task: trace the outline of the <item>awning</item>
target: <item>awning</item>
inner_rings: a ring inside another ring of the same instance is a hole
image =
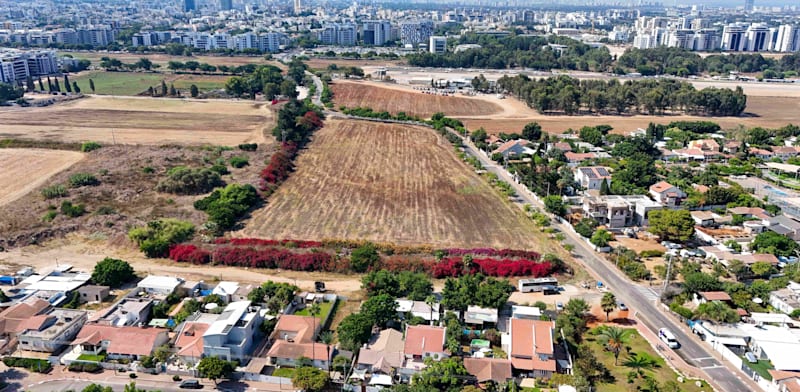
[[[715,339],[718,343],[720,343],[724,345],[735,346],[746,346],[747,344],[743,338],[737,337],[720,337]]]

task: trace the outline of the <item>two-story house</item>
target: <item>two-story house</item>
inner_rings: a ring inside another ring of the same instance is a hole
[[[240,301],[229,303],[218,317],[203,334],[204,356],[217,356],[226,360],[237,360],[242,364],[247,362],[255,339],[260,333],[260,326],[263,320],[263,312],[259,306],[251,306],[251,301]]]
[[[604,181],[610,186],[611,179],[610,168],[601,166],[592,166],[590,167],[579,167],[574,169],[574,179],[580,184],[582,188],[589,190],[600,190]]]
[[[549,378],[556,370],[556,361],[554,355],[554,335],[555,323],[551,321],[520,319],[512,319],[509,326],[510,344],[508,348],[508,358],[511,362],[513,369],[520,374],[541,378]]]
[[[687,196],[688,195],[679,188],[664,181],[661,181],[650,186],[649,191],[653,199],[668,207],[678,207]]]
[[[26,319],[22,327],[22,331],[18,333],[19,348],[23,350],[45,352],[51,353],[59,351],[62,347],[69,345],[80,331],[87,319],[87,314],[83,311],[57,308],[52,310],[46,314],[39,315]]]
[[[496,153],[500,153],[505,159],[511,159],[520,157],[523,155],[529,155],[534,153],[535,151],[527,146],[531,143],[529,141],[522,139],[508,141],[499,146],[497,149],[492,152]]]
[[[409,379],[416,373],[425,368],[424,359],[429,357],[438,360],[443,358],[450,357],[445,348],[446,327],[419,325],[413,326],[407,326],[405,336],[406,336],[403,351],[406,360],[402,369],[398,369],[401,379]]]
[[[334,353],[332,346],[316,342],[316,337],[321,327],[321,320],[312,316],[282,315],[278,321],[271,337],[274,342],[266,355],[268,363],[274,366],[296,367],[298,358],[303,357],[310,359],[313,366],[322,369],[327,369]]]

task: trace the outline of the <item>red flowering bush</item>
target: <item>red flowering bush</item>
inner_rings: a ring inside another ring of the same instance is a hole
[[[469,273],[472,274],[479,272],[487,276],[500,277],[527,276],[540,277],[549,275],[552,271],[551,263],[525,260],[497,259],[486,258],[482,259],[473,259]],[[431,270],[431,274],[435,278],[456,277],[461,276],[464,272],[464,265],[463,260],[455,257],[448,257],[435,264]]]
[[[169,251],[169,258],[177,262],[188,262],[194,264],[208,264],[211,260],[211,255],[208,251],[201,249],[194,245],[188,244],[176,244],[171,247]]]
[[[320,271],[324,269],[329,262],[332,256],[326,253],[319,252],[295,254],[288,250],[272,248],[260,248],[229,246],[222,246],[215,249],[213,253],[213,261],[216,263],[231,266],[238,266],[256,268],[280,268],[289,270],[306,271]]]
[[[480,255],[484,256],[508,258],[519,258],[531,260],[539,260],[541,256],[538,252],[521,250],[505,249],[498,250],[493,248],[475,248],[471,249],[453,248],[443,250],[449,256]]]
[[[289,239],[279,240],[274,240],[251,238],[218,238],[213,242],[218,245],[229,244],[239,246],[284,246],[290,248],[319,248],[323,247],[322,242],[316,241],[293,240]]]

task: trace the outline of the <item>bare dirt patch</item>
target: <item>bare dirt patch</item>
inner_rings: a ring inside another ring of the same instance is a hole
[[[267,206],[255,212],[238,236],[307,239],[332,238],[364,239],[405,244],[428,244],[444,246],[483,247],[489,246],[536,250],[542,242],[529,221],[453,154],[451,145],[433,131],[427,128],[359,121],[328,120],[325,127],[317,132],[307,150],[302,152],[296,162],[297,169],[269,200]]]
[[[261,104],[249,102],[210,101],[167,99],[91,97],[43,108],[29,108],[0,112],[0,123],[4,124],[0,132],[0,138],[19,138],[67,141],[97,141],[102,143],[143,144],[165,144],[170,143],[232,145],[247,142],[260,142],[271,141],[272,137],[263,135],[271,126],[272,112]]]
[[[330,86],[334,94],[334,101],[336,106],[344,105],[350,108],[357,107],[368,107],[376,111],[387,111],[394,114],[401,112],[411,115],[427,118],[437,112],[442,112],[450,116],[479,116],[499,113],[503,111],[500,106],[479,98],[460,96],[446,96],[427,94],[405,88],[382,86],[374,84],[338,81]]]
[[[221,151],[211,148],[172,146],[109,146],[87,153],[84,159],[35,186],[28,187],[31,192],[0,208],[0,247],[9,248],[35,243],[76,231],[108,239],[113,243],[128,244],[126,233],[131,226],[142,225],[153,219],[171,217],[190,221],[198,225],[206,221],[206,214],[193,208],[193,202],[205,195],[184,196],[158,192],[154,189],[165,176],[167,170],[175,166],[208,167],[219,161],[226,162],[233,156],[247,156],[251,164],[240,169],[229,168],[230,173],[221,177],[227,183],[258,184],[262,162],[273,152],[269,145],[264,145],[254,152],[236,151]],[[70,176],[77,173],[90,173],[99,180],[100,185],[69,188],[68,181]],[[63,201],[70,201],[75,205],[84,204],[87,211],[83,216],[72,218],[58,212]],[[39,189],[56,184],[66,185],[68,196],[45,200]],[[52,220],[42,219],[49,210],[57,212]]]
[[[577,130],[584,126],[594,126],[606,123],[614,128],[611,133],[626,134],[639,128],[646,128],[650,122],[665,124],[675,121],[710,121],[718,123],[723,129],[734,128],[741,124],[747,127],[754,127],[758,126],[771,128],[780,127],[791,123],[796,124],[800,123],[800,102],[797,98],[785,97],[749,96],[745,115],[741,117],[712,117],[681,115],[669,116],[634,115],[630,116],[598,115],[567,116],[559,115],[545,115],[530,112],[517,118],[508,118],[504,116],[491,116],[487,118],[482,118],[475,116],[454,116],[461,119],[469,129],[474,130],[483,127],[491,134],[520,132],[525,125],[530,122],[537,122],[547,131],[551,133],[561,133],[569,129]],[[513,98],[507,98],[506,101],[517,101]]]
[[[369,60],[343,59],[327,59],[313,58],[305,62],[311,69],[325,69],[331,64],[335,64],[338,66],[372,67],[393,67],[403,63],[401,60],[387,60],[383,59]]]
[[[78,152],[37,149],[0,149],[0,173],[4,173],[0,178],[0,206],[7,204],[23,196],[44,183],[52,176],[68,168],[83,159],[84,154]]]

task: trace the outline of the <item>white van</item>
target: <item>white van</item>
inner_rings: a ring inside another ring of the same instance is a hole
[[[658,335],[659,337],[669,348],[674,349],[678,348],[680,346],[678,342],[673,334],[669,329],[665,328],[660,328]]]

